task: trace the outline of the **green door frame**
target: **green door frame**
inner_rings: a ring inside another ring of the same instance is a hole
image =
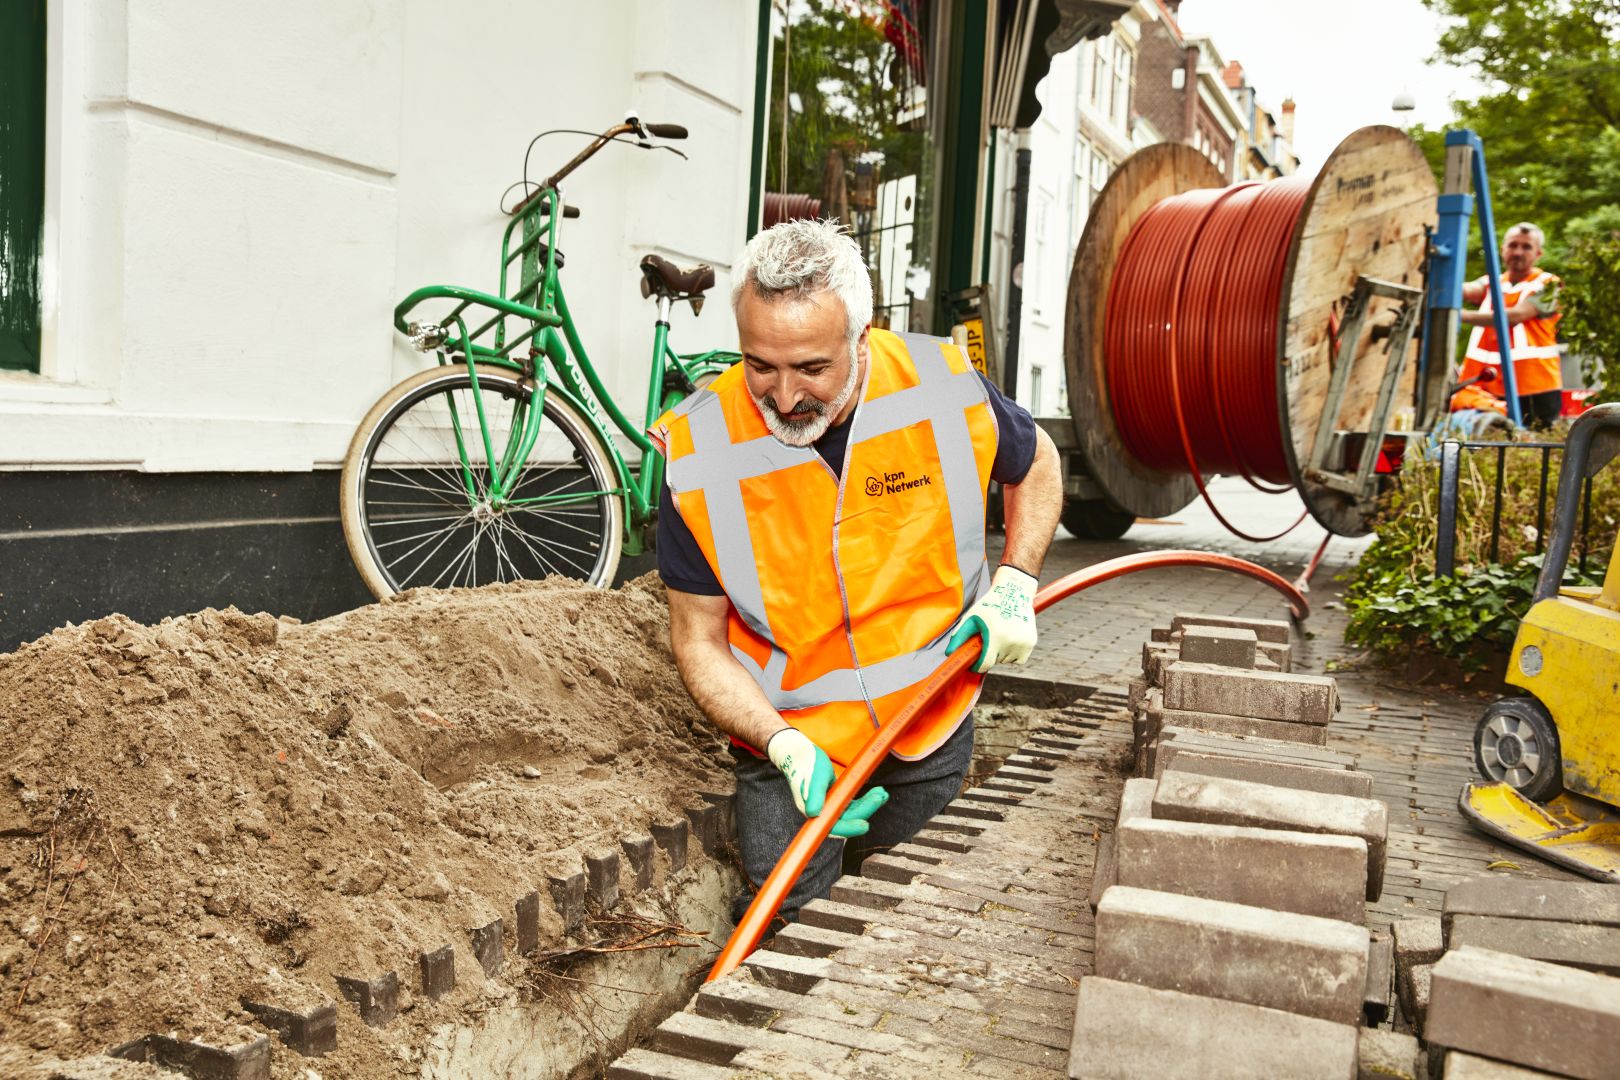
[[[0,291],[0,368],[38,372],[40,368],[41,322],[39,262],[43,241],[45,186],[46,0],[6,0],[0,7],[0,161],[4,161],[6,175],[0,183],[0,252],[0,280],[6,284]]]
[[[945,105],[937,217],[938,229],[933,317],[935,333],[948,334],[950,317],[947,296],[979,282],[975,245],[980,212],[979,183],[984,163],[984,139],[986,115],[985,72],[990,31],[990,0],[951,0],[947,46]]]
[[[745,239],[750,239],[760,230],[765,161],[765,141],[768,127],[767,122],[771,58],[771,19],[774,0],[759,0],[758,12],[753,128],[748,215],[745,226]]]

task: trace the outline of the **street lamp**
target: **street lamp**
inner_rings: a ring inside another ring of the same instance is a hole
[[[1409,90],[1403,89],[1394,97],[1390,107],[1394,112],[1409,112],[1415,110],[1416,102]]]

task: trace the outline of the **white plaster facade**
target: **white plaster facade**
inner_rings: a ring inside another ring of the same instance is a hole
[[[503,189],[520,177],[524,147],[535,133],[554,127],[605,129],[634,107],[644,120],[685,124],[689,160],[610,145],[564,187],[584,216],[565,223],[563,286],[597,368],[633,417],[640,415],[654,312],[638,291],[637,259],[646,251],[717,267],[716,300],[700,320],[681,306],[671,339],[681,352],[736,344],[725,304],[729,263],[745,239],[759,5],[752,0],[604,0],[598,3],[400,0],[287,0],[273,5],[213,0],[49,0],[47,190],[41,374],[0,374],[0,468],[129,468],[147,470],[301,470],[339,463],[360,416],[392,383],[432,361],[406,347],[390,323],[395,302],[423,283],[456,283],[494,292],[503,219],[496,206]],[[536,144],[529,175],[545,176],[584,143],[561,134]]]

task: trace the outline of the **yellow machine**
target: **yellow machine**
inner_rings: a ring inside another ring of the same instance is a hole
[[[1584,480],[1599,471],[1620,451],[1620,403],[1590,409],[1573,424],[1564,453],[1551,535],[1532,606],[1520,625],[1505,680],[1527,694],[1498,700],[1485,710],[1475,734],[1475,757],[1480,773],[1492,782],[1466,784],[1460,802],[1463,813],[1481,830],[1574,871],[1606,881],[1620,882],[1620,544],[1615,545],[1602,587],[1561,587],[1571,548]]]

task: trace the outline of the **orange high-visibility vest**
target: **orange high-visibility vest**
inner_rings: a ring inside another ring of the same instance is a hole
[[[1517,394],[1524,396],[1562,388],[1562,371],[1555,330],[1561,315],[1553,314],[1525,321],[1509,329]],[[1458,380],[1466,382],[1488,367],[1501,367],[1495,327],[1473,327]],[[1501,282],[1504,305],[1510,308],[1526,296],[1539,292],[1551,282],[1551,275],[1534,268],[1524,281],[1516,283],[1505,280]],[[1500,378],[1489,385],[1489,392],[1498,399],[1506,396],[1506,382]],[[1482,312],[1493,311],[1488,292],[1478,309]],[[1480,406],[1476,404],[1452,402],[1452,410]]]
[[[788,447],[770,435],[738,364],[659,419],[648,433],[668,458],[667,480],[677,509],[732,604],[727,630],[732,652],[787,722],[802,731],[842,767],[849,764],[878,727],[894,717],[947,658],[945,642],[954,624],[991,586],[985,547],[985,498],[999,437],[986,391],[961,350],[948,340],[872,329],[867,373],[853,417],[841,480],[812,447]],[[923,758],[952,735],[975,703],[983,678],[968,671],[945,690],[894,746],[896,757]]]

